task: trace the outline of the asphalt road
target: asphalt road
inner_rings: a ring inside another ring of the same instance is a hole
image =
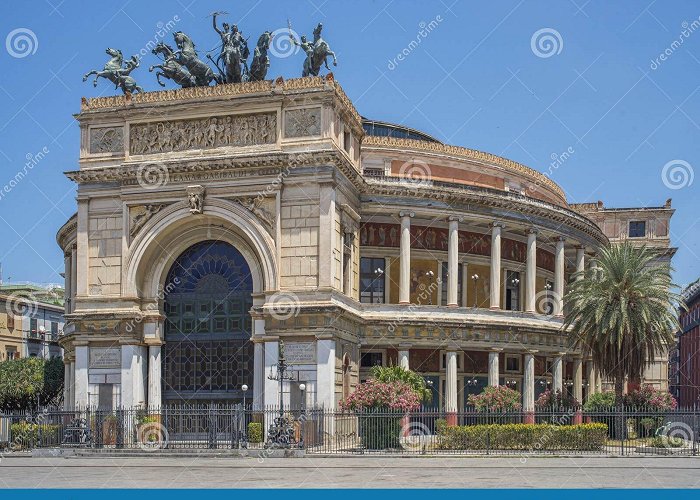
[[[423,457],[267,458],[263,460],[255,458],[174,457],[86,458],[35,458],[10,456],[0,459],[0,486],[6,488],[349,488],[574,488],[697,488],[700,484],[700,458],[659,457],[643,458],[597,458],[583,457],[561,458],[528,458],[524,464],[519,458],[429,458]]]

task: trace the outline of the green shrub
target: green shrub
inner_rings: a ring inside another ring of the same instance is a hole
[[[584,410],[589,411],[605,411],[610,409],[615,406],[615,396],[614,392],[606,391],[607,392],[595,393],[591,394],[588,399],[584,405]]]
[[[0,410],[10,411],[15,410],[22,410],[36,407],[38,401],[42,405],[54,404],[58,402],[63,388],[64,365],[60,358],[53,358],[49,360],[29,357],[20,359],[0,362]]]
[[[40,444],[47,445],[57,445],[60,441],[60,426],[48,424],[32,424],[22,420],[21,422],[12,424],[10,428],[11,434],[11,447],[15,449],[28,449],[36,447]]]
[[[485,449],[498,450],[547,450],[598,451],[602,449],[607,438],[608,427],[601,423],[589,424],[565,425],[560,426],[549,424],[496,424],[465,426],[449,426],[443,429],[439,435],[438,448],[448,450],[481,450]]]
[[[480,394],[476,395],[472,394],[468,396],[468,403],[474,406],[475,410],[479,412],[506,412],[519,411],[522,407],[520,401],[522,397],[519,392],[506,386],[487,386]]]
[[[663,417],[646,417],[640,419],[639,424],[642,431],[643,437],[649,437],[653,435],[655,430],[663,425]]]
[[[647,442],[647,446],[651,447],[660,448],[676,448],[684,446],[684,440],[676,437],[656,436]]]
[[[401,425],[402,417],[383,414],[373,415],[370,413],[359,415],[359,434],[363,445],[366,449],[375,450],[395,449],[400,447]]]
[[[248,423],[248,442],[253,443],[258,443],[262,442],[263,438],[262,425],[261,423],[253,422]]]

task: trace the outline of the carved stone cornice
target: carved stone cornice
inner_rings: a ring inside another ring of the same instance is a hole
[[[399,178],[365,178],[365,184],[366,188],[362,194],[363,202],[368,195],[410,199],[413,207],[416,199],[425,199],[442,201],[454,208],[457,204],[470,205],[480,205],[484,207],[522,214],[529,216],[538,216],[584,233],[595,241],[602,245],[606,245],[610,242],[594,222],[574,211],[557,205],[521,195],[485,188],[480,188],[459,184],[433,181],[430,185],[426,185],[417,190],[414,184],[408,183]],[[402,205],[401,201],[397,199],[397,205]]]
[[[459,157],[496,166],[527,177],[536,185],[545,186],[559,196],[563,203],[566,203],[566,197],[562,189],[547,176],[531,168],[509,159],[477,150],[456,146],[448,145],[437,142],[379,136],[366,136],[362,143],[363,149],[367,149],[372,147],[396,149],[402,151],[410,150]]]
[[[56,237],[56,241],[60,248],[64,250],[69,245],[70,241],[77,238],[77,212],[74,215],[70,217],[66,223],[58,230]]]

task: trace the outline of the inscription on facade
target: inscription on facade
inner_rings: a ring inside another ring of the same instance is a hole
[[[190,120],[168,121],[132,125],[130,129],[130,154],[151,154],[196,149],[205,149],[230,146],[238,147],[276,143],[277,120],[276,113],[262,113],[259,114],[221,116]]]
[[[90,129],[89,138],[89,153],[94,154],[114,152],[123,152],[124,148],[123,133],[123,127],[103,127],[101,128],[94,128]]]
[[[315,343],[311,342],[296,342],[294,343],[289,343],[285,344],[285,355],[286,361],[290,364],[316,364],[316,350]]]
[[[321,132],[321,108],[315,108],[307,109],[300,109],[290,110],[285,112],[285,137],[290,138],[312,136],[318,136]]]
[[[121,366],[121,349],[117,347],[91,347],[89,350],[89,368],[113,368]]]

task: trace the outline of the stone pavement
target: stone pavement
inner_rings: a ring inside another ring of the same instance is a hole
[[[434,488],[438,487],[471,488],[692,488],[700,486],[700,459],[672,457],[632,458],[573,457],[569,458],[529,458],[522,464],[520,458],[459,458],[399,457],[295,458],[279,459],[191,457],[74,458],[38,458],[6,456],[0,460],[0,486],[16,488],[219,488],[340,488],[354,487],[369,488]]]

